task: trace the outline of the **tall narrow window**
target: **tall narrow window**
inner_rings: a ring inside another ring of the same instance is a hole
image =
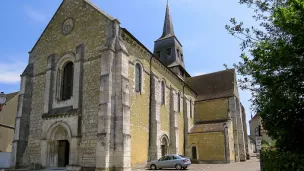
[[[196,147],[194,145],[192,148],[192,159],[196,160],[197,158],[197,154]]]
[[[164,106],[165,102],[165,90],[166,86],[164,81],[162,81],[161,86],[161,104],[163,104]]]
[[[159,50],[156,54],[159,59],[160,57],[161,52]]]
[[[62,81],[61,94],[61,100],[67,100],[71,98],[73,94],[73,80],[74,64],[71,62],[69,62],[64,66],[63,71]]]
[[[184,61],[183,58],[183,54],[181,54],[181,60]]]
[[[140,64],[137,63],[135,66],[135,91],[137,92],[141,92],[141,86],[142,82],[141,84],[142,80],[141,81],[142,77],[142,72]]]
[[[177,57],[180,57],[180,52],[178,48],[177,51]]]
[[[178,92],[178,112],[182,111],[179,109],[181,108],[180,103],[180,92]]]
[[[190,116],[192,119],[192,100],[190,100]]]

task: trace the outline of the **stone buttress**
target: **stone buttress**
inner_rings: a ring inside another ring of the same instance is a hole
[[[34,57],[31,53],[29,56],[29,62],[26,68],[21,76],[21,82],[19,95],[18,104],[17,115],[15,121],[15,126],[14,137],[12,147],[11,163],[11,167],[16,168],[20,167],[21,161],[21,156],[25,151],[27,144],[28,141],[29,127],[28,127],[30,119],[32,93],[33,85],[33,71],[34,67],[33,60],[34,62]]]
[[[100,93],[100,99],[98,119],[98,137],[96,153],[96,170],[107,170],[111,169],[120,170],[131,170],[130,159],[130,117],[129,94],[128,63],[129,64],[128,52],[121,40],[121,32],[118,20],[115,20],[109,24],[107,32],[107,41],[101,49],[101,58]]]
[[[160,141],[158,141],[158,139],[161,135],[160,134],[160,106],[161,102],[160,90],[160,84],[159,80],[155,74],[151,73],[153,75],[151,76],[152,82],[151,80],[152,85],[149,85],[152,87],[151,92],[152,97],[151,100],[151,119],[150,117],[151,123],[151,130],[148,130],[152,132],[150,135],[151,135],[150,139],[149,156],[149,160],[157,160],[161,155],[160,145]]]
[[[179,132],[178,123],[178,96],[176,90],[173,89],[173,87],[170,87],[170,132],[169,136],[171,141],[170,149],[170,153],[175,154],[176,154],[180,151],[178,151],[179,143],[180,139],[179,141],[178,130]],[[179,128],[182,129],[184,128]]]

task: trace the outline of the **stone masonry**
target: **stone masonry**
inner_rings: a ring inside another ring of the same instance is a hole
[[[185,81],[190,77],[184,66],[182,46],[174,34],[172,21],[168,4],[165,22],[165,26],[162,37],[157,40],[155,53],[161,52],[159,57],[152,53],[126,29],[121,27],[119,21],[111,17],[95,6],[88,0],[63,0],[60,6],[29,54],[29,62],[21,77],[21,81],[12,154],[12,168],[22,168],[37,169],[63,167],[71,171],[91,171],[128,170],[145,166],[147,161],[155,160],[166,154],[173,153],[192,156],[192,149],[193,145],[190,141],[189,135],[199,120],[196,102],[201,94]],[[216,134],[210,133],[204,135],[202,139],[190,136],[200,142],[206,142],[212,139],[218,140],[218,149],[224,149],[226,159],[230,161],[234,154],[237,162],[246,160],[244,118],[242,118],[241,106],[236,96],[229,97],[229,106],[226,102],[221,109],[227,109],[229,117],[226,122],[227,128],[219,124],[211,125],[216,119],[208,121],[209,127],[203,130],[215,130]],[[62,98],[67,85],[68,78],[71,95],[68,99]],[[163,62],[168,56],[163,55],[172,55],[172,60],[166,66]],[[69,74],[66,70],[68,64],[73,66]],[[135,85],[140,86],[140,91],[135,90]],[[217,111],[217,107],[213,107],[211,111]],[[139,67],[137,74],[135,66]],[[164,83],[164,91],[161,90]]]

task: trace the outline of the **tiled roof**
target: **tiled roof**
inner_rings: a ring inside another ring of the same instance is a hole
[[[228,69],[230,70],[225,70],[208,74],[194,77],[187,78],[186,81],[189,86],[198,94],[197,101],[213,99],[219,98],[230,97],[235,96],[234,92],[235,82],[235,70],[233,69]]]
[[[217,124],[216,122],[214,123],[198,124],[195,125],[191,128],[190,133],[196,133],[211,132],[219,132],[223,131],[225,126],[222,124],[224,123],[219,121]]]
[[[162,36],[157,40],[160,40],[175,36],[174,31],[172,19],[170,13],[170,8],[168,4],[167,3],[166,12],[165,19],[164,23],[163,32]]]

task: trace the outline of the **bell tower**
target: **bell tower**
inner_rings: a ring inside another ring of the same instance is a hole
[[[179,41],[176,37],[174,31],[173,24],[170,12],[170,8],[168,2],[167,3],[165,18],[162,36],[158,39],[155,41],[154,48],[154,54],[162,63],[168,67],[176,74],[182,78],[183,78],[188,74],[185,72],[184,59],[183,52],[181,43]]]

